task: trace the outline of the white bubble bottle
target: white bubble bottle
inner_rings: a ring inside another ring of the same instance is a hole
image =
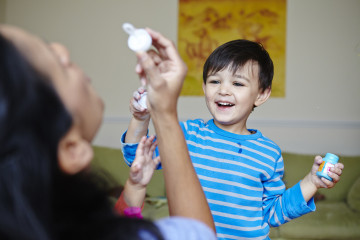
[[[136,29],[132,24],[128,23],[124,23],[122,27],[125,32],[129,34],[128,43],[128,47],[132,50],[136,52],[145,52],[145,51],[149,50],[152,45],[152,39],[148,32],[144,29]]]

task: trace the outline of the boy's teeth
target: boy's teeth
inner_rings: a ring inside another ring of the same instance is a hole
[[[234,104],[228,103],[224,103],[220,102],[217,104],[225,106],[232,106]]]

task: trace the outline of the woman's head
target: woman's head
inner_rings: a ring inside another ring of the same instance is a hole
[[[103,104],[90,85],[90,81],[79,68],[71,62],[66,48],[59,44],[46,44],[38,38],[14,27],[0,25],[0,222],[0,239],[59,239],[68,238],[105,239],[138,239],[139,231],[148,231],[158,239],[162,239],[159,231],[152,222],[121,218],[113,213],[106,194],[96,186],[101,180],[87,171],[83,171],[89,164],[92,158],[91,142],[102,122]]]
[[[8,43],[5,48],[14,47],[14,52],[18,54],[18,57],[26,67],[26,69],[18,69],[19,60],[14,60],[7,69],[4,64],[2,71],[9,74],[12,68],[17,75],[24,75],[18,79],[18,88],[14,89],[13,95],[6,94],[9,90],[7,86],[4,86],[0,106],[12,101],[26,105],[27,114],[36,122],[40,122],[45,121],[47,125],[42,126],[38,131],[45,131],[50,136],[55,129],[52,123],[56,124],[60,114],[57,112],[45,112],[47,107],[51,110],[51,106],[50,95],[53,98],[58,98],[67,111],[71,118],[71,124],[65,132],[58,143],[58,155],[60,167],[66,172],[71,174],[79,172],[88,165],[92,157],[92,151],[90,143],[94,137],[101,123],[103,111],[103,103],[90,84],[90,80],[75,64],[71,62],[69,54],[66,48],[59,44],[47,44],[40,39],[20,29],[10,26],[0,25],[0,34],[5,38]],[[10,108],[16,115],[8,115],[8,112],[1,114],[11,121],[15,128],[23,128],[27,127],[32,130],[32,122],[22,123],[15,127],[15,123],[20,123],[18,117],[23,109],[18,106],[14,106]],[[2,85],[13,84],[12,74],[6,76],[2,76]],[[9,62],[10,55],[2,55],[4,62]],[[4,111],[10,106],[2,106],[0,111]],[[38,135],[37,130],[33,129],[33,134]],[[28,93],[33,90],[32,94]],[[39,108],[38,112],[34,111]]]
[[[0,35],[0,154],[0,238],[22,238],[28,234],[43,240],[48,233],[41,226],[43,222],[48,222],[50,215],[50,194],[52,187],[53,177],[59,168],[57,158],[59,143],[73,125],[72,117],[45,76],[38,73],[29,63],[9,39],[5,37],[1,28]],[[13,229],[20,225],[24,226],[17,231]]]

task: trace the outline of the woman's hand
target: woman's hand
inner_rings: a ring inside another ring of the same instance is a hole
[[[159,33],[148,28],[146,29],[153,39],[153,45],[157,50],[157,52],[153,51],[139,53],[137,54],[139,63],[136,68],[136,70],[140,77],[142,82],[146,83],[148,94],[148,100],[150,111],[151,113],[151,109],[156,109],[163,113],[170,112],[176,112],[177,103],[187,71],[187,67],[179,55],[173,42],[163,36]]]

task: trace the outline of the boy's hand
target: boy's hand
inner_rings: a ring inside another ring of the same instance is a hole
[[[314,163],[311,170],[300,183],[301,190],[305,201],[308,202],[315,194],[319,188],[330,188],[335,187],[336,183],[340,181],[340,177],[344,168],[344,164],[340,163],[335,164],[334,168],[331,168],[329,173],[328,174],[333,180],[334,181],[330,181],[323,177],[319,178],[316,174],[318,170],[320,165],[323,161],[321,156],[316,156],[314,160]]]
[[[150,114],[148,110],[140,105],[139,102],[138,102],[141,97],[141,93],[142,95],[146,91],[144,87],[140,87],[136,90],[138,91],[134,91],[133,96],[130,101],[130,106],[129,106],[131,114],[132,112],[133,117],[139,121],[144,121],[149,119],[150,118]]]
[[[332,181],[322,177],[320,178],[315,174],[318,170],[320,165],[323,161],[322,157],[320,156],[316,156],[314,160],[314,162],[313,166],[311,170],[311,179],[314,185],[318,188],[330,188],[335,187],[336,183],[340,181],[340,177],[345,166],[341,163],[336,163],[334,167],[330,169],[330,172],[328,172],[328,176],[332,178],[334,180]]]
[[[160,157],[156,157],[155,159],[152,159],[154,151],[158,143],[154,142],[154,136],[148,137],[147,139],[145,135],[140,141],[136,152],[136,156],[134,161],[130,169],[129,180],[132,185],[136,185],[139,187],[146,187],[150,181],[154,171],[160,162]]]

